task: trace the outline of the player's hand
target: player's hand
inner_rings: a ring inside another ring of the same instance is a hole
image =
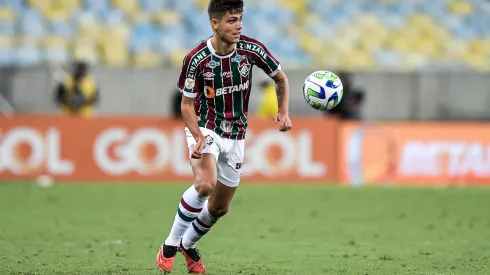
[[[195,159],[200,159],[202,155],[202,151],[205,147],[206,145],[206,141],[203,135],[201,133],[196,140],[196,145],[195,143],[192,149],[192,153],[191,157]]]
[[[292,127],[292,123],[288,115],[288,113],[283,113],[279,112],[279,113],[275,115],[273,119],[274,123],[280,122],[280,125],[279,130],[283,132],[285,132],[291,129]]]

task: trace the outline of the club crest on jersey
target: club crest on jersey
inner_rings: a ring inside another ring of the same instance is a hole
[[[242,56],[238,54],[234,57],[230,59],[232,60],[230,61],[234,62],[239,63],[243,60],[244,60],[244,56]]]
[[[189,90],[190,90],[194,89],[195,85],[195,80],[191,78],[186,78],[185,81],[185,88]]]
[[[227,133],[231,133],[233,128],[233,126],[232,122],[226,121],[221,121],[220,127],[223,131]]]
[[[206,67],[208,67],[212,69],[213,69],[221,65],[220,62],[214,61],[216,60],[211,60],[210,62],[206,64]]]
[[[243,77],[247,77],[249,74],[251,67],[251,65],[249,64],[243,64],[239,66],[239,72]]]
[[[209,136],[211,135],[206,135],[205,140],[207,145],[210,145],[214,143],[214,141],[213,137]]]

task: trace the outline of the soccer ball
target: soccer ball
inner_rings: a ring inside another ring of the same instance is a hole
[[[312,108],[323,111],[329,110],[333,108],[338,105],[342,98],[343,94],[343,86],[341,81],[339,77],[335,74],[328,71],[320,70],[312,73],[307,77],[304,83],[303,90],[303,94],[306,101]]]

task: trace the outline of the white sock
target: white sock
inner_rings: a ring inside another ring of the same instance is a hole
[[[208,197],[200,196],[194,186],[192,186],[185,191],[179,204],[178,210],[176,215],[169,235],[165,241],[165,245],[172,246],[178,246],[184,234],[191,224],[196,218],[199,214],[207,201]]]
[[[212,217],[208,210],[207,203],[206,203],[196,219],[192,222],[192,226],[187,229],[182,239],[182,244],[185,249],[194,248],[198,242],[212,227],[220,218]]]

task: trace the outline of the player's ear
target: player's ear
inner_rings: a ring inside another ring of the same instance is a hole
[[[212,29],[216,31],[218,28],[218,23],[219,23],[217,19],[213,18],[211,18],[211,23]]]

